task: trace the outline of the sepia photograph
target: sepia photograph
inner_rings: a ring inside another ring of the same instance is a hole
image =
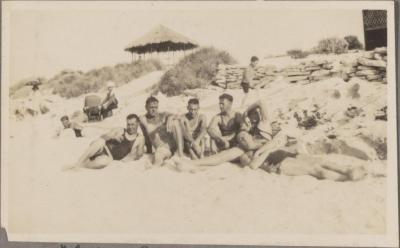
[[[288,245],[398,247],[398,191],[395,11],[394,1],[265,1],[212,1],[208,2],[186,1],[10,1],[2,2],[1,75],[1,227],[5,229],[9,241],[56,242],[257,245]]]

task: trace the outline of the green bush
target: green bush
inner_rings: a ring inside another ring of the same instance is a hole
[[[218,64],[234,64],[236,62],[230,54],[224,51],[221,51],[211,47],[205,47],[207,48],[202,48],[195,52],[182,58],[177,64],[163,75],[158,85],[160,91],[168,96],[173,96],[181,94],[184,90],[188,89],[203,88],[210,84],[215,76]]]
[[[332,38],[328,38],[320,40],[317,45],[313,50],[314,53],[323,54],[331,54],[329,53],[339,54],[346,53],[348,50],[348,44],[346,40],[340,38],[334,37],[330,37]]]
[[[292,49],[287,51],[287,55],[294,59],[306,58],[309,54],[309,52],[301,50],[302,49]]]
[[[345,36],[344,38],[348,44],[348,48],[349,50],[356,49],[363,49],[363,44],[359,41],[357,36],[351,35],[347,35],[349,36]]]

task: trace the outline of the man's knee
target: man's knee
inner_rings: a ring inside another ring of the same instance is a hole
[[[252,141],[252,138],[250,134],[244,131],[243,131],[239,133],[236,138],[238,145],[241,149],[248,150],[250,149],[250,145]]]
[[[98,139],[91,143],[93,144],[90,145],[98,147],[102,147],[106,145],[104,144],[106,144],[104,139],[100,138],[101,139]]]

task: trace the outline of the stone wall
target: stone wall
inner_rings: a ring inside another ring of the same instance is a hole
[[[243,72],[247,66],[230,65],[226,65],[220,64],[217,69],[217,71],[214,82],[217,85],[223,88],[227,88],[231,89],[240,88],[240,84],[242,81],[243,76]],[[260,66],[256,68],[256,74],[254,80],[256,84],[265,84],[273,81],[276,77],[278,72],[276,68],[272,66]]]
[[[333,62],[325,60],[316,61],[312,61],[302,62],[295,66],[291,66],[284,68],[281,74],[287,82],[294,83],[300,83],[305,84],[313,82],[322,80],[336,76],[340,76],[340,70],[339,70],[333,66]]]
[[[290,83],[295,83],[306,84],[334,77],[342,77],[344,81],[348,81],[353,77],[361,78],[370,81],[378,81],[386,84],[386,69],[387,61],[386,54],[387,52],[385,47],[381,48],[377,48],[373,51],[362,52],[351,61],[347,60],[340,61],[334,59],[328,60],[316,60],[304,61],[296,65],[290,66],[279,70],[273,66],[260,66],[256,68],[256,75],[254,79],[254,83],[262,88],[267,84],[279,77]],[[221,65],[218,66],[213,84],[226,89],[233,89],[240,88],[240,84],[243,76],[243,72],[246,66],[232,65]]]
[[[364,52],[357,60],[350,63],[342,62],[343,66],[342,75],[344,81],[349,81],[351,78],[356,77],[366,80],[371,81],[376,81],[381,82],[385,84],[387,83],[386,69],[387,65],[387,49],[384,47],[378,48],[372,51]]]

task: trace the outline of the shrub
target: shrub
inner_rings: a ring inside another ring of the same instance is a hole
[[[160,91],[168,96],[173,96],[181,94],[184,90],[188,89],[203,88],[210,84],[215,76],[218,64],[234,64],[236,62],[230,54],[224,51],[221,51],[211,47],[202,48],[192,54],[186,56],[179,61],[178,64],[166,72],[162,77],[159,83],[158,87]]]
[[[344,38],[348,44],[348,48],[349,50],[356,49],[363,49],[363,44],[359,41],[357,36],[351,35],[347,35],[349,36],[345,36]]]
[[[70,98],[79,96],[86,93],[95,92],[104,87],[107,81],[113,81],[118,85],[122,85],[127,83],[134,79],[156,70],[160,70],[164,67],[159,60],[152,59],[150,60],[142,60],[131,63],[124,63],[118,64],[112,67],[105,67],[98,69],[93,69],[86,73],[83,73],[79,71],[62,71],[47,82],[52,86],[54,94],[59,94],[60,96]]]
[[[118,85],[126,84],[132,80],[150,72],[163,69],[162,63],[159,60],[152,59],[148,60],[142,60],[131,63],[124,63],[118,64],[112,67],[109,66],[98,69],[94,69],[84,73],[82,71],[64,70],[57,74],[55,76],[48,80],[41,78],[40,79],[43,84],[39,87],[42,89],[52,89],[52,94],[59,94],[60,96],[70,98],[79,96],[86,93],[95,92],[104,87],[107,81],[113,81]],[[10,87],[10,96],[15,97],[23,97],[29,95],[29,90],[22,91],[22,89],[28,81],[33,79],[24,79]]]
[[[293,50],[288,50],[287,53],[291,58],[296,59],[305,58],[310,54],[306,51],[302,51],[301,49],[291,49]]]
[[[333,37],[329,38],[323,39],[319,41],[317,46],[313,49],[313,52],[320,54],[327,54],[331,53],[338,54],[346,53],[348,50],[348,44],[346,40],[335,37]]]

